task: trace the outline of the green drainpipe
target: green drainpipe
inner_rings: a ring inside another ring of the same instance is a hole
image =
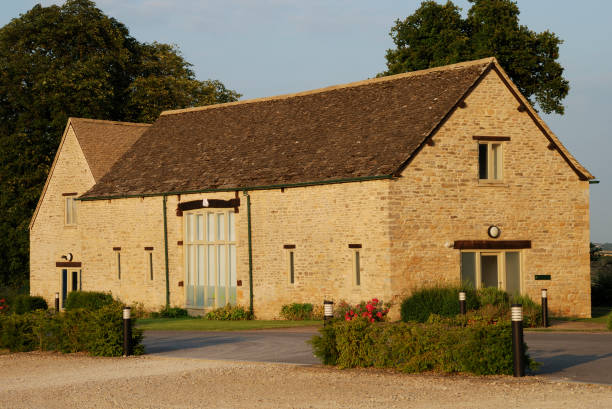
[[[169,276],[169,272],[168,249],[168,243],[167,220],[167,196],[163,194],[163,216],[164,238],[165,264],[166,291],[166,307],[169,307],[170,301]]]
[[[251,319],[254,315],[253,300],[253,274],[252,251],[252,244],[251,221],[251,204],[250,195],[246,189],[243,194],[246,196],[247,202],[247,219],[248,239],[249,273],[249,308]]]

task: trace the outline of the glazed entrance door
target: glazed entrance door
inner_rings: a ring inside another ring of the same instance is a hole
[[[500,276],[501,278],[500,272],[499,253],[481,253],[481,271],[482,287],[494,287],[496,288],[501,287]]]
[[[68,291],[68,270],[66,269],[62,269],[61,274],[61,301],[62,307],[64,307]]]
[[[222,307],[229,303],[233,305],[236,301],[236,245],[234,213],[230,211],[211,210],[192,211],[186,214],[186,229],[185,259],[187,276],[186,301],[187,306],[194,308],[203,308]]]

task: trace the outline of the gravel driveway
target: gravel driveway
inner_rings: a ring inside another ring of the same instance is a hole
[[[97,358],[80,355],[64,355],[53,353],[23,353],[0,356],[0,408],[192,408],[203,407],[226,408],[490,408],[612,408],[612,386],[555,382],[537,377],[524,378],[421,375],[398,374],[377,370],[339,370],[330,368],[268,363],[237,362],[151,356],[123,358]]]

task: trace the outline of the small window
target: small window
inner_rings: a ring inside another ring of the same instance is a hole
[[[289,284],[295,284],[295,250],[296,246],[293,244],[286,244],[282,247],[286,250],[287,270],[287,278]]]
[[[352,272],[353,270],[352,279],[353,285],[357,286],[361,286],[361,255],[360,253],[362,248],[362,244],[349,244],[348,247],[352,250],[353,254],[352,259]]]
[[[145,258],[144,262],[144,266],[146,266],[145,271],[144,277],[145,281],[154,281],[153,253],[154,247],[150,246],[147,246],[143,248],[145,252],[144,254]]]
[[[355,284],[356,286],[360,286],[361,282],[361,278],[360,259],[360,252],[359,250],[355,250],[354,255],[354,266],[355,280]]]
[[[65,224],[68,225],[75,225],[76,223],[76,215],[77,217],[76,208],[76,200],[74,200],[74,197],[65,197]]]
[[[289,254],[289,280],[290,284],[294,284],[295,282],[295,272],[294,255],[294,251],[290,249]]]
[[[149,278],[152,282],[154,278],[153,267],[153,254],[150,250],[148,253],[149,277]]]
[[[121,255],[120,251],[115,251],[116,253],[116,261],[117,277],[120,281],[121,277]]]
[[[481,180],[498,181],[502,179],[502,144],[498,143],[479,143],[478,147],[479,161],[479,179]]]

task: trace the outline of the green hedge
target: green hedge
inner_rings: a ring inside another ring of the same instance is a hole
[[[435,314],[443,316],[453,316],[460,313],[460,309],[458,297],[460,291],[466,291],[466,303],[469,310],[478,308],[480,304],[475,290],[467,289],[463,289],[459,287],[433,287],[431,288],[424,288],[416,291],[402,301],[400,313],[402,321],[407,322],[411,321],[422,322],[426,322],[430,314]]]
[[[151,313],[151,318],[184,318],[189,316],[188,312],[185,308],[164,306],[159,312],[155,312]]]
[[[416,291],[401,302],[401,319],[405,322],[427,322],[430,316],[453,317],[460,313],[458,295],[460,291],[466,291],[467,312],[479,311],[475,319],[491,323],[510,320],[510,307],[512,303],[523,304],[524,327],[537,327],[542,325],[541,305],[536,303],[528,295],[517,295],[511,296],[502,290],[492,287],[475,290],[452,286],[442,287],[424,288]]]
[[[320,330],[321,336],[314,336],[311,341],[315,355],[328,365],[337,365],[341,368],[368,367],[391,368],[406,372],[436,371],[441,372],[467,372],[479,375],[502,374],[513,374],[511,325],[507,323],[495,325],[475,325],[455,326],[444,323],[423,324],[419,323],[382,323],[372,324],[364,319],[355,319],[351,321],[337,321]],[[526,363],[533,368],[536,364],[525,354]]]
[[[210,320],[232,321],[245,320],[249,320],[251,317],[249,311],[245,307],[237,305],[238,306],[233,306],[228,304],[224,307],[214,309],[205,315],[205,319]]]
[[[65,306],[66,310],[72,310],[80,308],[88,310],[97,310],[105,306],[113,303],[113,298],[111,294],[102,292],[84,291],[74,291],[69,293],[66,299]]]
[[[610,313],[607,320],[607,329],[611,331],[612,331],[612,313]]]
[[[121,356],[123,352],[123,320],[122,315],[123,305],[115,301],[96,310],[76,309],[57,314],[41,310],[20,315],[0,315],[0,348],[6,348],[14,352],[19,352],[37,350],[54,350],[64,352],[79,352],[84,351],[97,356]],[[135,320],[132,320],[132,342],[134,354],[144,354],[144,348],[142,344],[142,330],[134,327]]]
[[[40,296],[34,296],[26,295],[22,294],[15,297],[13,303],[14,303],[12,307],[14,312],[17,314],[22,314],[38,310],[47,310],[48,308],[47,302]]]
[[[314,309],[313,304],[309,303],[293,303],[281,306],[281,317],[287,320],[291,320],[295,321],[302,320],[313,320]]]

